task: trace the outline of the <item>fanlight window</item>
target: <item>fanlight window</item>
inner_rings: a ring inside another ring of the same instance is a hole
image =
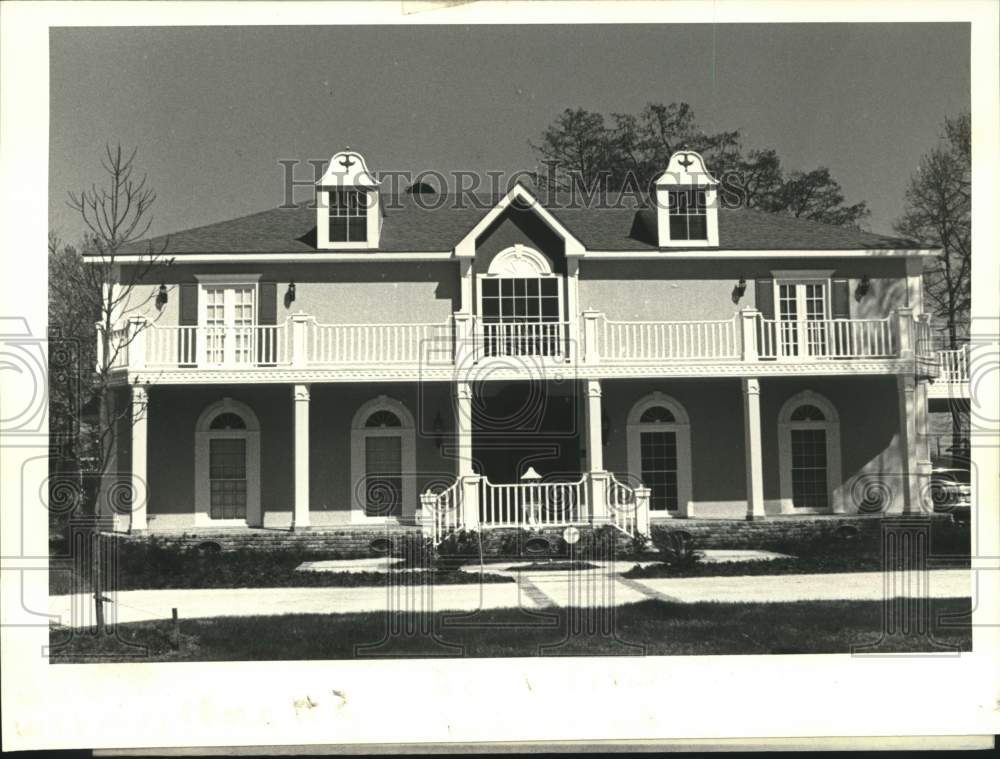
[[[210,430],[246,430],[246,423],[239,415],[229,412],[224,412],[215,417],[210,425]]]
[[[371,428],[394,427],[398,428],[402,426],[400,419],[395,414],[388,410],[384,409],[380,409],[371,414],[366,421],[365,428]]]
[[[794,422],[803,421],[808,421],[821,422],[827,420],[822,411],[814,405],[804,404],[795,409],[791,415],[790,420]]]
[[[675,415],[668,409],[661,406],[653,406],[644,411],[640,418],[640,423],[672,423],[676,422]]]

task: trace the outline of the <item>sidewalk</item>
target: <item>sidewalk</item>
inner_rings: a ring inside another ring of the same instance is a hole
[[[914,577],[887,576],[880,572],[802,575],[630,579],[602,573],[539,572],[522,573],[518,583],[502,583],[436,586],[425,600],[415,596],[413,588],[393,589],[397,610],[470,611],[482,609],[584,606],[611,603],[618,605],[653,599],[671,602],[788,602],[818,600],[878,601],[887,596],[915,595],[924,583],[928,598],[971,597],[970,570],[935,570]],[[123,623],[169,619],[175,607],[181,619],[288,614],[325,614],[387,611],[391,604],[389,589],[383,586],[359,588],[279,588],[135,590],[118,592],[106,607],[108,620]],[[48,610],[57,624],[74,627],[91,626],[94,605],[90,596],[51,596]]]

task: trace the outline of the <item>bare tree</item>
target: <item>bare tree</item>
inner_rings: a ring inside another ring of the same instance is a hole
[[[65,413],[82,415],[68,422],[90,438],[81,444],[91,455],[90,475],[100,483],[100,488],[88,496],[85,507],[101,520],[109,516],[113,473],[108,470],[115,458],[120,430],[137,421],[129,403],[115,404],[116,374],[143,325],[129,322],[129,316],[142,312],[157,293],[149,284],[149,274],[173,260],[165,258],[166,242],[157,247],[137,242],[147,234],[153,219],[151,211],[156,195],[147,185],[146,175],[138,176],[135,165],[136,149],[128,153],[119,145],[106,145],[101,164],[104,176],[103,182],[69,195],[68,205],[79,213],[86,228],[83,259],[72,255],[55,256],[56,275],[52,280],[53,295],[79,310],[78,318],[91,324],[96,317],[99,337],[95,370],[88,379],[87,402],[70,405]],[[98,526],[95,547],[94,595],[98,630],[104,631],[102,557],[100,531]],[[88,408],[99,408],[96,422],[82,418]]]

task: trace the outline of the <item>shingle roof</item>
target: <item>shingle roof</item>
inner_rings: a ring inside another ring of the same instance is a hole
[[[191,254],[305,254],[318,251],[315,244],[315,210],[304,204],[291,208],[277,208],[132,244],[121,254],[143,254],[151,241],[155,249],[166,244],[166,255],[180,257]],[[722,208],[719,212],[719,250],[781,250],[912,249],[922,247],[913,241],[756,210]],[[451,196],[391,196],[383,199],[384,217],[378,252],[450,252],[489,210],[490,203],[454,203]],[[563,207],[558,201],[545,206],[589,250],[616,251],[656,251],[656,209]]]

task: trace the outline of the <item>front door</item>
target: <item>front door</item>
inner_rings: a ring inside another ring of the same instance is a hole
[[[402,513],[403,489],[402,460],[402,437],[398,435],[371,435],[365,437],[365,517],[399,517]]]
[[[246,440],[242,438],[211,438],[209,445],[210,517],[214,519],[247,519],[247,467]]]
[[[656,511],[675,511],[678,505],[678,470],[677,435],[675,431],[652,430],[640,432],[640,446],[641,480],[651,490],[650,499],[650,509]]]

